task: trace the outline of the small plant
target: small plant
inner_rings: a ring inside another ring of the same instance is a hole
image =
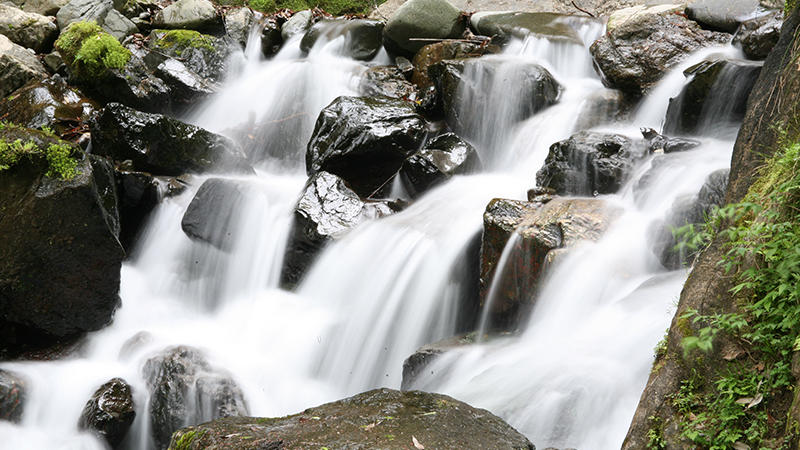
[[[11,168],[18,164],[24,157],[32,160],[43,159],[47,164],[46,176],[69,181],[77,175],[78,160],[74,156],[74,149],[72,145],[62,141],[49,144],[44,150],[33,141],[24,142],[20,139],[10,140],[0,139],[0,172]],[[0,121],[0,132],[17,126]]]
[[[105,77],[110,69],[122,69],[131,58],[131,52],[120,44],[118,40],[104,31],[95,22],[75,22],[67,27],[56,42],[55,46],[77,77],[86,80]]]
[[[77,175],[77,167],[78,161],[72,157],[72,148],[69,144],[63,143],[61,144],[50,144],[46,149],[45,154],[48,164],[47,176],[55,178],[60,178],[64,180],[69,180],[73,178]]]

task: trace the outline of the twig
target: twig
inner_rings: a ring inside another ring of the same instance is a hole
[[[576,1],[571,1],[571,3],[575,8],[584,13],[588,15],[593,18],[596,18],[596,16],[590,12],[578,6],[575,2]]]

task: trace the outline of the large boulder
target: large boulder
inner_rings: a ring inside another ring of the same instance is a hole
[[[419,149],[425,134],[425,121],[416,111],[413,104],[402,100],[378,97],[374,98],[358,97],[339,97],[321,111],[307,149],[306,158],[306,170],[310,176],[324,170],[343,178],[356,193],[363,197],[369,197],[385,187],[399,169],[405,159]]]
[[[37,128],[48,127],[54,130],[57,134],[61,135],[82,124],[87,124],[98,107],[97,103],[87,98],[79,91],[71,87],[59,76],[54,76],[43,80],[32,82],[17,90],[11,95],[0,101],[0,117],[4,117],[8,121],[30,128]]]
[[[76,22],[93,22],[101,27],[107,32],[119,40],[138,31],[137,26],[130,20],[114,8],[114,4],[113,0],[72,0],[60,9],[56,15],[59,29],[63,30],[69,25]]]
[[[510,12],[479,12],[472,15],[470,19],[472,27],[478,34],[496,37],[506,41],[514,37],[522,39],[528,36],[542,37],[557,42],[564,42],[583,45],[583,41],[569,20],[579,20],[578,16],[570,16],[554,13]],[[589,18],[580,18],[580,20],[589,21],[594,20]]]
[[[295,208],[293,226],[286,252],[281,278],[281,283],[286,287],[293,287],[300,281],[316,255],[327,242],[340,237],[363,222],[392,214],[396,208],[384,201],[365,201],[346,185],[345,181],[335,175],[322,171],[311,177]]]
[[[87,402],[82,411],[78,425],[82,429],[88,429],[106,442],[112,448],[117,448],[133,423],[136,415],[131,387],[126,381],[120,378],[114,378],[98,388]]]
[[[208,0],[178,0],[165,8],[155,15],[153,22],[155,26],[163,28],[180,29],[187,29],[205,31],[217,31],[221,29],[222,25],[222,20],[212,2]]]
[[[688,18],[695,21],[707,28],[732,33],[736,31],[742,21],[750,18],[756,14],[760,8],[759,0],[692,0],[686,7],[685,12]]]
[[[596,132],[583,131],[552,145],[543,167],[537,172],[536,179],[539,186],[554,189],[558,194],[586,196],[616,193],[628,178],[634,166],[635,160],[644,156],[646,150],[642,141],[629,138],[621,135]]]
[[[318,41],[329,42],[339,37],[343,37],[344,41],[341,50],[341,55],[359,60],[368,61],[374,58],[383,46],[382,42],[384,23],[376,20],[360,19],[333,19],[316,22],[306,33],[301,41],[301,50],[308,53]]]
[[[163,115],[140,112],[119,104],[111,103],[103,110],[91,124],[93,148],[94,153],[112,158],[117,161],[131,160],[135,169],[159,175],[180,175],[187,172],[202,172],[211,170],[244,173],[252,173],[252,169],[239,149],[231,140],[203,129]]]
[[[730,35],[701,29],[699,25],[676,13],[667,12],[658,14],[648,13],[641,13],[622,22],[592,44],[590,50],[606,84],[610,87],[619,89],[635,96],[643,95],[672,68],[683,60],[691,53],[705,46],[726,44],[730,39]]]
[[[0,34],[0,97],[5,97],[32,80],[39,80],[48,76],[44,66],[41,64],[34,54],[23,47],[14,43],[6,36]]]
[[[21,376],[15,373],[0,369],[0,421],[7,421],[17,423],[21,421],[26,395],[26,382]]]
[[[143,375],[150,391],[149,411],[150,431],[157,448],[167,448],[173,432],[188,424],[196,424],[224,417],[248,415],[248,409],[240,388],[228,374],[212,366],[198,349],[190,347],[180,346],[167,349],[161,353],[147,360],[143,368]]]
[[[359,86],[360,93],[364,96],[369,97],[381,96],[399,99],[412,100],[416,98],[417,94],[417,88],[407,80],[401,70],[395,66],[376,66],[368,69],[363,73]]]
[[[109,323],[119,303],[120,268],[124,253],[118,240],[119,222],[112,166],[105,160],[93,155],[84,155],[76,148],[47,134],[6,125],[0,135],[0,142],[7,144],[17,140],[38,150],[14,162],[7,169],[0,171],[0,191],[3,200],[0,204],[0,323],[3,330],[0,347],[47,344],[57,339],[99,329]]]
[[[734,38],[733,43],[741,47],[746,57],[755,60],[764,60],[772,49],[776,44],[780,35],[781,28],[783,23],[784,15],[782,11],[773,11],[773,12],[742,22],[740,27]]]
[[[247,187],[245,183],[235,180],[212,178],[205,181],[193,198],[182,219],[181,226],[185,234],[193,239],[207,243],[222,250],[229,251],[235,242],[235,229],[242,205],[246,197]]]
[[[664,134],[712,134],[719,127],[737,128],[745,114],[749,95],[760,73],[762,64],[758,62],[741,60],[718,59],[703,62],[686,70],[685,75],[691,78],[676,98],[671,98],[664,126]]]
[[[7,36],[11,41],[40,53],[48,51],[52,45],[58,33],[58,28],[51,17],[46,17],[39,14],[26,12],[4,3],[0,5],[0,34]]]
[[[421,150],[408,158],[400,169],[399,175],[405,189],[412,197],[418,197],[428,190],[445,181],[454,175],[470,173],[480,167],[480,162],[477,152],[474,147],[453,133],[446,133],[437,137],[430,142]]]
[[[445,0],[409,0],[401,6],[387,22],[384,32],[384,44],[388,51],[410,57],[430,42],[424,39],[453,39],[462,37],[466,27],[465,20],[460,11]]]
[[[523,450],[534,450],[533,444],[501,419],[485,410],[475,408],[448,396],[417,391],[403,392],[384,388],[362,393],[352,397],[305,410],[301,413],[281,418],[256,418],[234,417],[183,429],[174,434],[169,449],[237,448],[242,449],[313,448],[324,447],[333,449],[346,448],[400,448],[463,449],[470,448]]]
[[[563,255],[564,250],[582,241],[597,241],[620,211],[601,199],[585,198],[551,198],[547,195],[541,195],[530,202],[496,199],[489,203],[484,214],[484,227],[481,254],[480,282],[481,302],[484,306],[490,301],[487,326],[494,330],[514,330],[531,309],[536,299],[535,294],[547,266]],[[507,254],[505,267],[497,267],[505,250]],[[513,246],[506,250],[507,245]]]

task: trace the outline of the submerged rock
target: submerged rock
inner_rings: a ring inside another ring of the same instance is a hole
[[[609,194],[617,192],[628,178],[634,166],[635,160],[645,155],[645,147],[641,141],[634,140],[622,135],[583,131],[552,145],[544,165],[536,174],[537,184],[543,187],[550,188],[563,195],[589,196],[599,194]]]
[[[534,446],[526,438],[503,421],[486,410],[477,409],[448,396],[417,391],[403,392],[384,388],[365,392],[349,398],[305,410],[301,413],[281,418],[228,418],[180,430],[174,434],[169,448],[174,450],[225,447],[242,449],[315,448],[322,446],[333,449],[346,448],[426,448],[437,449],[496,448],[519,450],[534,450]]]
[[[301,41],[300,47],[302,51],[309,52],[319,40],[330,41],[339,37],[343,37],[344,41],[341,48],[341,54],[357,60],[368,61],[374,58],[383,46],[382,40],[384,26],[383,22],[365,19],[332,19],[319,21],[307,31]]]
[[[26,381],[19,375],[12,372],[0,369],[0,421],[8,421],[13,423],[17,423],[21,421],[26,395]]]
[[[87,124],[98,107],[97,103],[87,98],[79,91],[68,86],[66,82],[59,76],[54,76],[43,80],[32,82],[17,90],[11,95],[0,101],[0,116],[11,122],[30,128],[37,128],[48,127],[58,134],[62,135],[78,125]]]
[[[471,25],[480,35],[498,37],[505,42],[513,37],[523,39],[528,36],[542,37],[551,40],[583,45],[583,41],[569,21],[571,20],[592,21],[593,19],[554,13],[518,12],[478,12],[471,16]]]
[[[401,100],[385,98],[339,97],[321,111],[307,149],[306,158],[306,169],[309,176],[324,171],[340,176],[360,196],[369,197],[385,187],[399,169],[405,159],[419,149],[425,134],[425,121],[416,111],[412,103]]]
[[[0,97],[4,98],[27,83],[33,80],[40,80],[47,77],[47,73],[44,66],[38,60],[35,55],[23,47],[12,42],[9,38],[0,34]]]
[[[778,41],[783,23],[784,15],[782,11],[774,11],[770,13],[753,19],[743,21],[732,43],[741,47],[747,58],[755,60],[764,60]]]
[[[759,0],[692,0],[686,7],[685,12],[688,18],[697,22],[707,28],[731,33],[735,32],[743,20],[750,18],[756,14],[760,7]]]
[[[323,171],[316,174],[310,179],[295,208],[293,226],[286,252],[281,278],[281,283],[286,287],[293,287],[300,281],[316,255],[328,241],[340,237],[350,230],[365,221],[382,217],[394,213],[395,209],[386,201],[364,201],[346,185],[345,181],[335,175]]]
[[[79,428],[91,430],[101,438],[106,441],[111,448],[117,448],[130,428],[136,416],[131,387],[122,378],[114,378],[98,388],[84,407],[78,424]]]
[[[241,181],[213,178],[205,181],[193,198],[182,219],[181,226],[185,234],[191,238],[205,242],[225,251],[230,250],[235,240],[235,228],[242,205],[246,197],[246,185]]]
[[[424,149],[409,157],[403,164],[399,172],[400,179],[405,189],[412,197],[416,197],[457,174],[465,174],[475,170],[481,165],[476,149],[453,133],[447,133],[437,137],[426,145]]]
[[[387,22],[384,32],[384,44],[389,52],[411,57],[424,46],[430,43],[427,39],[452,39],[461,38],[466,28],[465,19],[461,17],[461,12],[445,0],[409,0],[402,5]]]
[[[403,364],[403,371],[401,389],[406,391],[414,388],[416,384],[420,382],[428,368],[437,358],[446,352],[472,344],[476,342],[476,333],[472,333],[465,335],[457,336],[420,347],[417,351],[406,359]],[[434,375],[433,371],[428,374]]]
[[[210,365],[200,351],[191,347],[180,346],[167,349],[158,355],[146,361],[142,372],[151,393],[149,408],[150,429],[157,448],[166,448],[169,444],[172,433],[187,424],[195,424],[224,417],[248,415],[248,409],[240,389],[230,376]]]
[[[58,28],[51,17],[46,17],[39,14],[26,12],[7,4],[0,4],[0,34],[7,36],[10,40],[24,47],[30,48],[37,52],[45,52],[49,50],[58,34]]]
[[[590,49],[596,63],[609,87],[616,88],[635,96],[643,95],[671,69],[693,52],[705,46],[720,45],[728,42],[731,35],[701,29],[699,25],[678,14],[657,9],[661,13],[649,13],[645,10],[618,24],[605,35],[593,43]]]
[[[198,127],[184,123],[166,116],[141,112],[116,103],[110,103],[91,124],[93,148],[96,154],[110,157],[117,161],[131,160],[135,169],[159,175],[180,175],[187,172],[202,172],[210,170],[252,173],[252,168],[247,162],[241,151],[231,140]]]

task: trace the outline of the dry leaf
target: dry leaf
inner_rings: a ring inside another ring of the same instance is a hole
[[[421,444],[419,442],[416,438],[417,437],[412,436],[412,442],[415,448],[420,450],[424,450],[425,447]]]
[[[369,431],[370,430],[376,426],[376,423],[372,423],[363,427],[365,431]]]
[[[750,403],[755,399],[751,397],[744,397],[736,400],[735,403],[743,405],[746,405]]]
[[[761,403],[763,399],[763,395],[759,392],[752,400],[752,401],[747,404],[746,409],[749,409],[756,406]]]

